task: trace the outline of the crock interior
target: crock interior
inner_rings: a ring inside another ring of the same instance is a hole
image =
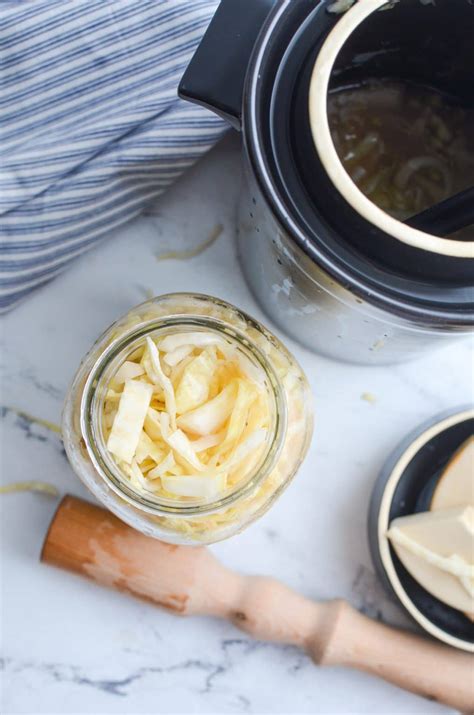
[[[327,92],[346,87],[366,86],[367,78],[378,81],[380,87],[394,82],[411,89],[416,95],[416,86],[420,92],[434,91],[438,97],[444,97],[444,103],[459,107],[471,104],[463,88],[464,71],[461,66],[461,78],[458,71],[459,56],[468,45],[468,37],[458,37],[460,52],[449,42],[447,47],[442,45],[444,29],[439,23],[447,19],[432,5],[413,5],[414,9],[423,8],[421,18],[414,18],[410,3],[405,2],[386,11],[385,0],[365,0],[354,5],[330,33],[319,53],[312,73],[309,91],[309,111],[313,140],[318,154],[336,190],[341,193],[354,210],[375,226],[406,244],[434,253],[462,258],[474,258],[474,243],[464,241],[458,236],[437,236],[417,230],[394,218],[373,203],[352,181],[335,149],[328,120],[327,105]],[[428,42],[415,42],[413,28],[417,19],[426,27]],[[379,52],[373,49],[373,36],[384,39],[384,47]],[[397,110],[400,124],[408,108],[401,104]],[[401,10],[397,23],[390,21],[398,6]],[[402,154],[404,147],[400,145],[394,149]],[[404,139],[392,137],[392,141],[404,142]],[[420,64],[420,54],[428,60]],[[474,146],[468,149],[474,154]]]
[[[474,13],[472,4],[467,0],[402,0],[389,9],[374,12],[353,32],[340,51],[332,75],[331,87],[358,83],[365,77],[385,78],[390,77],[421,85],[433,87],[457,101],[462,106],[474,107],[473,62]]]
[[[459,316],[472,310],[472,284],[474,280],[474,261],[437,255],[402,244],[361,217],[334,188],[314,148],[308,112],[308,97],[311,74],[320,49],[328,33],[340,18],[327,11],[330,2],[291,4],[273,32],[260,66],[258,96],[255,100],[259,141],[280,198],[305,237],[300,243],[305,252],[319,262],[321,255],[353,275],[355,279],[404,301],[458,311]],[[403,0],[391,9],[375,13],[351,39],[338,59],[331,86],[343,86],[375,77],[405,78],[426,84],[429,78],[437,80],[439,90],[455,92],[463,103],[474,103],[474,84],[466,79],[472,71],[467,59],[474,26],[474,7],[465,0],[438,0],[436,6],[423,4],[418,0]],[[455,25],[455,31],[441,35],[440,28]],[[394,27],[391,37],[381,32]],[[408,44],[413,58],[407,62]],[[431,59],[439,54],[441,59],[435,63]]]

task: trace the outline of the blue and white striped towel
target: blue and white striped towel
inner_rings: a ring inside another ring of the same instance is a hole
[[[147,202],[155,198],[220,137],[226,126],[211,113],[176,98],[177,85],[216,8],[219,0],[30,0],[26,2],[0,2],[0,310],[7,310],[29,293],[61,272],[74,258],[94,245],[106,232],[136,216]]]

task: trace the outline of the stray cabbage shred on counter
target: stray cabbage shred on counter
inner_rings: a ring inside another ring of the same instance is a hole
[[[104,402],[102,427],[108,451],[136,492],[169,499],[214,499],[252,473],[262,457],[270,426],[271,410],[263,372],[239,350],[223,338],[210,332],[178,332],[154,339],[150,337],[124,361],[110,381]]]

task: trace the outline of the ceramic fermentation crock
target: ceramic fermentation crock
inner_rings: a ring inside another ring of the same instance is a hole
[[[474,83],[472,40],[474,33],[474,6],[467,0],[401,0],[388,4],[381,0],[338,1],[330,0],[223,0],[180,84],[180,96],[215,110],[243,133],[244,185],[241,199],[238,232],[239,252],[244,274],[258,301],[279,327],[310,349],[339,359],[368,364],[392,363],[414,358],[426,350],[471,333],[474,322],[474,243],[419,231],[387,215],[362,195],[341,165],[330,136],[326,107],[328,90],[358,84],[372,78],[396,80],[432,87],[462,106],[474,106]]]

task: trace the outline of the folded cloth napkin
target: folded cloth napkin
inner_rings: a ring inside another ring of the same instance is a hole
[[[30,0],[0,4],[0,310],[7,310],[35,288],[55,277],[77,256],[92,247],[107,232],[135,216],[214,143],[226,129],[224,123],[208,111],[178,99],[177,85],[218,4],[218,0]]]

